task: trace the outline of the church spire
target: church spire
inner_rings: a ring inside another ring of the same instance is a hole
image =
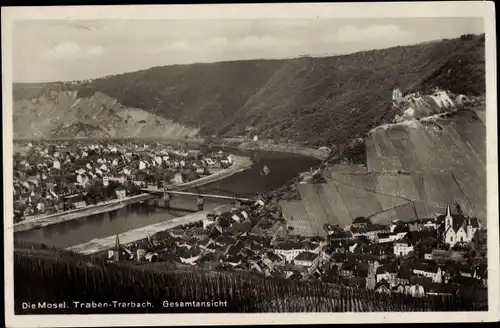
[[[446,216],[449,217],[451,216],[450,206],[448,203],[447,208]]]

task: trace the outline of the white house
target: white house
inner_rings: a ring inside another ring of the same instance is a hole
[[[43,212],[45,208],[45,204],[43,202],[39,202],[36,207],[38,211]]]
[[[294,242],[285,242],[275,246],[275,253],[284,257],[287,263],[291,262],[296,257],[301,253],[305,251],[306,251],[303,244],[302,243]]]
[[[126,190],[120,189],[122,190],[117,190],[115,191],[118,199],[122,199],[126,198]]]
[[[378,233],[375,240],[378,243],[385,243],[392,242],[398,239],[398,234],[394,233]]]
[[[400,103],[403,99],[403,95],[401,91],[397,88],[395,89],[393,89],[392,100],[396,102],[396,103]]]
[[[395,227],[399,225],[401,221],[399,220],[392,220],[389,225],[390,231],[391,233],[394,232]]]
[[[77,175],[77,180],[78,184],[84,187],[86,187],[90,182],[87,176],[85,175],[79,175],[81,174]]]
[[[86,173],[86,170],[82,168],[79,169],[75,171],[75,172],[80,175]]]
[[[442,281],[442,276],[443,274],[441,268],[437,265],[419,262],[415,262],[413,265],[412,272],[416,275],[427,277],[427,278],[431,278],[434,283],[441,283]]]
[[[216,223],[217,221],[217,217],[214,215],[206,215],[206,216],[203,221],[203,228],[205,229],[210,226]]]
[[[61,167],[61,165],[59,161],[58,160],[54,160],[53,164],[53,168],[56,169],[60,169]]]
[[[174,177],[174,179],[175,183],[179,184],[183,183],[183,181],[182,174],[180,173],[176,173]]]
[[[212,166],[216,164],[216,160],[215,162],[212,158],[205,158],[204,160],[207,165]]]
[[[425,291],[423,287],[423,286],[417,284],[415,285],[406,285],[405,288],[405,294],[410,295],[414,297],[421,297],[425,296]]]
[[[309,268],[315,269],[318,265],[321,257],[317,254],[307,251],[305,251],[296,256],[293,260],[294,264]]]
[[[123,184],[125,183],[126,179],[124,176],[119,176],[121,177],[109,177],[108,179],[109,181],[113,181]]]
[[[434,219],[427,219],[423,220],[423,227],[426,229],[430,229],[434,230],[438,229],[439,225],[439,223]]]
[[[410,252],[414,251],[414,242],[410,240],[401,239],[403,240],[394,241],[394,254],[397,256],[407,256]]]
[[[74,202],[73,205],[76,209],[85,208],[87,205],[85,201],[76,201],[78,202]]]
[[[395,266],[378,266],[376,270],[376,281],[377,283],[383,280],[387,281],[393,287],[396,283],[396,281],[398,273],[398,268]]]
[[[238,223],[242,221],[242,218],[237,215],[238,214],[233,214],[231,218],[236,222],[238,222]]]

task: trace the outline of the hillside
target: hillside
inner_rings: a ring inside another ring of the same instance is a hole
[[[29,138],[50,137],[61,138],[84,137],[88,138],[145,137],[180,138],[187,136],[191,137],[197,134],[198,129],[185,127],[172,121],[157,116],[141,109],[124,107],[108,96],[99,92],[88,95],[82,94],[77,91],[59,90],[53,86],[44,88],[33,94],[33,98],[14,101],[13,117],[14,133],[14,138]]]
[[[290,140],[316,146],[323,145],[341,147],[354,138],[362,136],[372,128],[381,124],[391,122],[395,115],[390,101],[393,88],[397,86],[405,94],[417,90],[424,91],[437,86],[458,94],[479,95],[485,93],[484,68],[484,36],[465,35],[458,39],[438,41],[424,44],[361,52],[347,55],[321,58],[301,58],[281,60],[257,60],[158,67],[94,80],[84,89],[108,95],[127,108],[138,108],[182,125],[200,129],[202,135],[238,136],[244,134],[248,127],[253,127],[260,137],[283,141]],[[17,85],[14,89],[15,99],[29,99],[38,94],[25,85]]]
[[[326,223],[347,227],[357,216],[370,217],[373,222],[387,225],[392,220],[406,221],[431,218],[444,213],[448,204],[457,202],[466,215],[476,217],[486,225],[486,125],[479,115],[484,112],[484,99],[457,95],[442,91],[427,94],[413,93],[394,99],[394,111],[396,115],[392,123],[384,124],[370,130],[366,137],[355,140],[345,150],[329,161],[331,165],[323,170],[325,182],[314,184],[297,184],[291,188],[295,190],[295,199],[283,199],[281,203],[285,217],[293,228],[294,233],[309,236],[327,234],[322,225]]]

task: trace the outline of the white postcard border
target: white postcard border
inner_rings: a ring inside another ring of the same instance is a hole
[[[203,325],[266,324],[345,323],[360,322],[364,323],[431,322],[461,322],[498,321],[500,314],[499,298],[500,292],[499,283],[498,182],[497,128],[496,44],[494,2],[470,1],[465,2],[360,3],[312,4],[207,5],[129,6],[36,7],[2,8],[3,127],[4,203],[5,308],[6,322],[7,327],[70,327],[75,325],[100,326]],[[12,71],[11,34],[13,21],[27,19],[205,19],[296,18],[402,18],[406,17],[483,17],[485,22],[487,111],[487,189],[488,235],[488,284],[489,312],[428,312],[424,314],[417,312],[328,313],[230,314],[171,314],[85,315],[14,315],[13,304],[13,244],[12,221],[13,205],[11,188],[12,184]]]

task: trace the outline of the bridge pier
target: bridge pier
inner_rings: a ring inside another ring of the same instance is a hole
[[[236,208],[240,208],[242,204],[240,199],[236,199],[233,201],[233,205],[234,204]]]
[[[165,208],[169,209],[170,207],[170,194],[168,192],[164,191],[163,195],[163,199],[164,207]]]
[[[204,201],[203,196],[198,196],[197,199],[197,207],[198,211],[203,211],[204,207]]]

